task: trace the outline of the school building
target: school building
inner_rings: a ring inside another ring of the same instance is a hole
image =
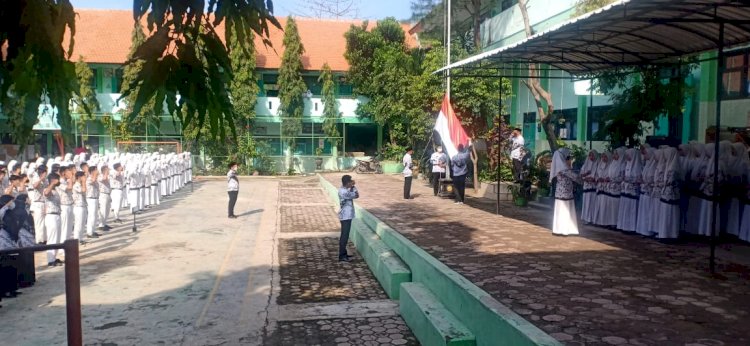
[[[344,55],[346,45],[344,34],[353,25],[361,25],[362,21],[295,18],[305,51],[302,60],[304,69],[303,76],[309,92],[305,94],[305,106],[302,130],[296,137],[296,147],[291,150],[281,132],[281,119],[278,114],[280,103],[278,96],[278,74],[284,49],[282,30],[272,28],[270,32],[271,47],[266,47],[257,37],[255,41],[259,92],[255,109],[256,116],[252,130],[256,140],[266,142],[270,148],[267,154],[276,162],[276,172],[286,172],[287,156],[294,152],[296,172],[312,171],[316,168],[315,159],[322,156],[324,160],[323,169],[350,167],[355,163],[351,155],[374,154],[382,144],[382,129],[369,119],[356,116],[357,106],[367,99],[354,97],[352,85],[347,82],[345,74],[349,67]],[[71,60],[77,61],[81,55],[94,71],[93,83],[100,106],[96,120],[75,127],[75,146],[88,145],[94,152],[105,153],[117,149],[117,139],[112,136],[108,128],[117,124],[121,119],[125,101],[119,102],[123,70],[131,44],[131,36],[133,25],[132,12],[121,10],[95,10],[77,9],[75,45]],[[327,62],[333,71],[336,85],[339,119],[340,148],[332,148],[323,130],[323,103],[321,98],[322,86],[318,80],[323,64]],[[41,106],[39,114],[39,121],[34,128],[35,146],[27,149],[28,156],[38,152],[43,156],[59,156],[57,140],[60,130],[54,109],[48,106]],[[171,141],[182,142],[181,126],[165,111],[158,123],[146,124],[142,136],[133,137],[133,141]],[[0,134],[3,140],[0,156],[5,153],[15,156],[10,136]],[[73,117],[77,125],[81,119],[74,111]],[[283,28],[287,18],[278,18]],[[322,149],[324,155],[315,155],[318,148]]]

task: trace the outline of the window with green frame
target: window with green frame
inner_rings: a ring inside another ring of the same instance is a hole
[[[263,88],[267,97],[278,97],[278,91],[279,87],[277,83],[278,81],[278,74],[272,74],[268,73],[268,74],[262,74]]]

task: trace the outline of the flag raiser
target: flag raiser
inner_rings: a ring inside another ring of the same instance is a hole
[[[441,109],[436,121],[434,129],[437,131],[441,138],[446,153],[451,157],[457,154],[458,150],[457,148],[459,144],[463,144],[466,148],[470,143],[470,140],[462,126],[460,121],[455,114],[449,100],[448,96],[445,94]]]

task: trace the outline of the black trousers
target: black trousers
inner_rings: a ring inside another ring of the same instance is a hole
[[[513,165],[513,172],[514,178],[517,182],[523,180],[523,165],[522,161],[517,159],[513,159],[512,161]]]
[[[407,177],[405,177],[404,184],[404,199],[409,199],[410,197],[410,193],[411,185],[413,177],[411,176]]]
[[[228,209],[228,216],[234,216],[234,209],[238,196],[238,191],[228,191],[229,198]]]
[[[439,191],[440,181],[444,173],[437,172],[433,172],[432,175],[433,185],[433,189],[434,195],[437,195]]]
[[[339,243],[339,259],[343,259],[344,257],[348,256],[347,249],[347,245],[349,238],[352,220],[340,220],[341,226],[341,231]]]
[[[464,201],[465,191],[466,179],[466,175],[459,175],[457,176],[453,176],[452,178],[455,191],[456,201],[458,202],[462,202]]]

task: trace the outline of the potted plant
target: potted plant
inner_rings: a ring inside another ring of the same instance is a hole
[[[317,157],[315,159],[316,169],[318,170],[322,170],[323,159],[322,157],[323,153],[323,149],[319,147],[317,149],[316,147],[315,153]]]
[[[512,195],[514,203],[517,206],[524,207],[528,205],[528,200],[529,196],[528,189],[523,186],[519,184],[511,184],[513,185],[508,185],[507,189]],[[522,183],[525,184],[526,182]]]

